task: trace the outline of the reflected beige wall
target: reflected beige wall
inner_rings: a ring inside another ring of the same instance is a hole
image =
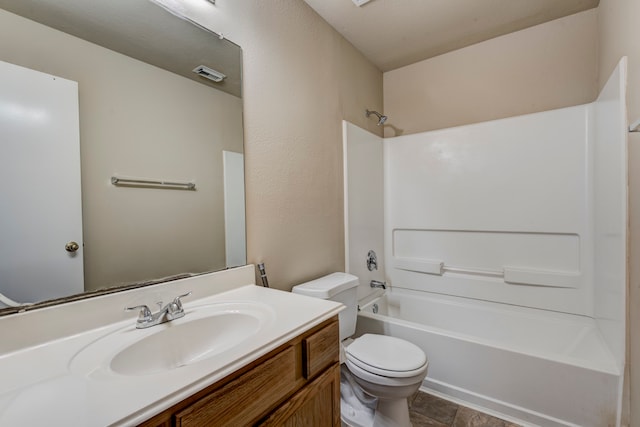
[[[108,285],[148,280],[184,272],[199,272],[225,268],[222,150],[242,151],[242,101],[235,97],[39,24],[0,10],[0,44],[0,59],[79,82],[85,277],[85,289],[90,290]],[[197,182],[197,192],[114,187],[109,180],[113,174],[130,177]]]
[[[243,47],[243,71],[245,130],[245,164],[246,168],[248,261],[252,263],[265,262],[270,285],[279,289],[289,289],[295,284],[335,271],[344,271],[344,228],[343,205],[342,138],[341,120],[345,119],[370,131],[381,133],[374,120],[365,118],[364,109],[382,109],[382,73],[301,0],[235,0],[203,5],[191,5],[190,16],[206,26],[224,34]]]
[[[247,205],[247,250],[249,263],[265,262],[270,282],[274,288],[289,289],[295,284],[323,274],[344,269],[344,238],[341,119],[345,119],[372,132],[381,133],[374,120],[365,118],[365,108],[382,110],[382,73],[301,0],[238,0],[213,4],[205,2],[185,3],[187,14],[201,24],[225,35],[243,48],[243,87]]]
[[[633,122],[640,118],[640,25],[637,20],[640,15],[640,3],[636,0],[601,0],[598,10],[599,50],[599,86],[602,87],[622,56],[628,56],[628,83],[627,94],[628,120]],[[640,145],[640,133],[629,133],[629,194],[630,244],[629,263],[630,271],[628,299],[629,303],[628,372],[630,379],[625,391],[630,394],[629,404],[632,427],[640,427]]]
[[[559,108],[593,101],[597,94],[597,11],[592,9],[435,57],[384,74],[384,113],[390,117],[388,122],[396,128],[386,127],[385,136],[414,133]]]

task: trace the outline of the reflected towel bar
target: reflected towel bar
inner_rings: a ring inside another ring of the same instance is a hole
[[[633,133],[640,132],[640,118],[633,123],[631,124],[629,128],[629,132]]]
[[[195,190],[195,183],[189,182],[185,183],[177,182],[161,181],[153,180],[131,179],[125,178],[111,177],[111,183],[116,186],[121,185],[126,185],[131,186],[135,185],[150,186],[163,187],[176,189]]]

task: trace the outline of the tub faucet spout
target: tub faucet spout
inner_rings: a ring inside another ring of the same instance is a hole
[[[375,280],[371,280],[370,285],[371,288],[379,288],[386,289],[386,282],[383,282]]]

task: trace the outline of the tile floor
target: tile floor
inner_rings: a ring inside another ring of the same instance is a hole
[[[417,392],[414,396],[409,399],[410,417],[414,427],[518,427],[517,425],[500,419],[451,402],[423,392]]]

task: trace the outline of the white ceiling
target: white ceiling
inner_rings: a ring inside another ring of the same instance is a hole
[[[599,0],[372,0],[359,8],[352,0],[305,0],[315,11],[348,40],[382,71],[388,71],[486,40],[598,6]]]

